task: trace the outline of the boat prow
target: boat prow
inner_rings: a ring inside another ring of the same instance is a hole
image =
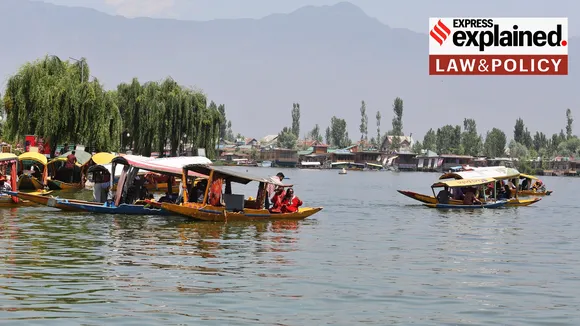
[[[478,209],[487,208],[489,209],[500,208],[506,205],[508,201],[496,201],[498,202],[489,203],[468,205],[448,204],[442,204],[438,203],[434,204],[423,204],[423,205],[431,208],[446,209]]]

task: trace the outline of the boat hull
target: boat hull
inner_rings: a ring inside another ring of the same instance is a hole
[[[11,192],[8,194],[13,194],[21,199],[26,201],[31,202],[37,205],[47,206],[69,211],[80,211],[71,208],[59,205],[57,200],[53,197],[48,196],[52,191],[46,192],[29,193],[23,192]],[[76,200],[74,201],[81,202],[80,200]]]
[[[143,205],[136,205],[124,204],[114,207],[107,206],[101,203],[85,202],[80,203],[70,202],[65,199],[58,199],[57,203],[62,206],[68,208],[68,210],[74,209],[74,210],[101,214],[144,215],[171,215],[171,213],[162,209],[150,208]]]
[[[80,183],[68,183],[57,180],[48,179],[47,182],[49,189],[54,190],[73,190],[84,189],[84,186]]]
[[[423,205],[431,208],[446,209],[481,209],[485,208],[490,209],[500,208],[506,205],[508,201],[497,201],[499,202],[480,204],[467,205],[445,204],[426,204],[424,203]]]
[[[427,204],[436,204],[437,202],[435,197],[417,193],[409,191],[397,190],[400,193],[408,197]],[[506,205],[508,207],[513,207],[528,206],[533,204],[541,200],[541,198],[525,199],[514,199],[509,199]],[[462,201],[458,200],[450,199],[449,203],[456,205],[461,205]]]
[[[28,200],[23,200],[21,199],[16,202],[15,203],[11,196],[0,196],[0,207],[5,208],[22,207],[35,206],[39,204],[32,202]]]
[[[313,215],[323,209],[322,207],[314,208],[300,208],[298,212],[292,213],[271,214],[267,209],[246,209],[242,212],[227,212],[224,207],[204,206],[200,204],[188,203],[181,205],[167,203],[163,203],[161,207],[163,209],[177,214],[204,221],[220,222],[233,221],[248,221],[271,220],[301,220]]]
[[[549,190],[544,192],[535,192],[531,190],[521,190],[523,191],[518,191],[518,195],[521,196],[549,196],[554,191]]]
[[[18,189],[21,190],[40,190],[44,189],[44,186],[42,182],[35,177],[24,174],[23,174],[19,177],[18,182]]]

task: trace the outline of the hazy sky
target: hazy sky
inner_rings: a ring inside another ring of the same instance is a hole
[[[552,2],[543,0],[488,0],[484,2],[461,0],[429,1],[425,0],[407,0],[403,1],[381,0],[350,0],[350,2],[360,7],[370,16],[375,17],[389,26],[408,28],[415,31],[426,33],[428,26],[428,17],[470,16],[501,16],[505,17],[514,16],[552,16],[569,17],[569,31],[572,36],[580,35],[576,17],[580,15],[580,4],[574,0],[561,0]],[[335,0],[44,0],[48,2],[64,5],[89,7],[112,14],[117,14],[129,17],[141,16],[190,20],[205,20],[235,18],[260,18],[273,13],[287,13],[308,5],[331,5],[343,1]]]

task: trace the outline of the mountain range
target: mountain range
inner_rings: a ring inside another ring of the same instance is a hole
[[[181,84],[202,89],[210,100],[226,105],[227,118],[232,120],[234,132],[257,138],[278,133],[283,127],[291,124],[292,103],[299,102],[301,107],[301,134],[305,134],[316,124],[325,129],[333,115],[347,119],[349,133],[354,140],[359,139],[360,107],[362,99],[366,102],[369,119],[369,137],[376,135],[375,116],[377,109],[382,113],[381,132],[389,130],[393,115],[392,104],[397,95],[404,100],[403,131],[419,140],[429,128],[437,128],[447,124],[462,124],[463,118],[475,118],[481,133],[498,126],[511,138],[516,118],[522,117],[530,130],[553,134],[566,126],[566,108],[576,112],[580,98],[580,92],[576,91],[579,79],[577,38],[570,39],[569,76],[445,76],[428,76],[428,35],[404,29],[391,28],[366,14],[359,8],[347,2],[321,7],[304,7],[289,14],[274,14],[261,19],[216,20],[204,22],[113,16],[91,9],[60,6],[28,0],[1,0],[0,12],[5,13],[0,21],[2,51],[0,63],[1,91],[5,86],[5,80],[24,63],[47,54],[56,55],[64,59],[86,57],[92,73],[110,89],[137,76],[141,81],[158,80],[170,76]]]

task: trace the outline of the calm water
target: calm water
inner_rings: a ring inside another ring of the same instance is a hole
[[[546,184],[556,192],[533,206],[469,212],[441,211],[426,208],[397,193],[394,189],[407,189],[428,193],[428,184],[438,176],[428,173],[356,172],[341,176],[333,171],[284,170],[307,206],[324,206],[325,210],[302,222],[216,224],[191,222],[178,217],[132,217],[67,213],[41,207],[0,209],[0,322],[33,325],[101,324],[147,325],[174,324],[241,325],[379,325],[394,324],[449,325],[578,325],[580,321],[580,266],[577,241],[580,237],[578,189],[580,179],[545,177]],[[253,168],[249,172],[266,176],[278,172],[268,168]]]

